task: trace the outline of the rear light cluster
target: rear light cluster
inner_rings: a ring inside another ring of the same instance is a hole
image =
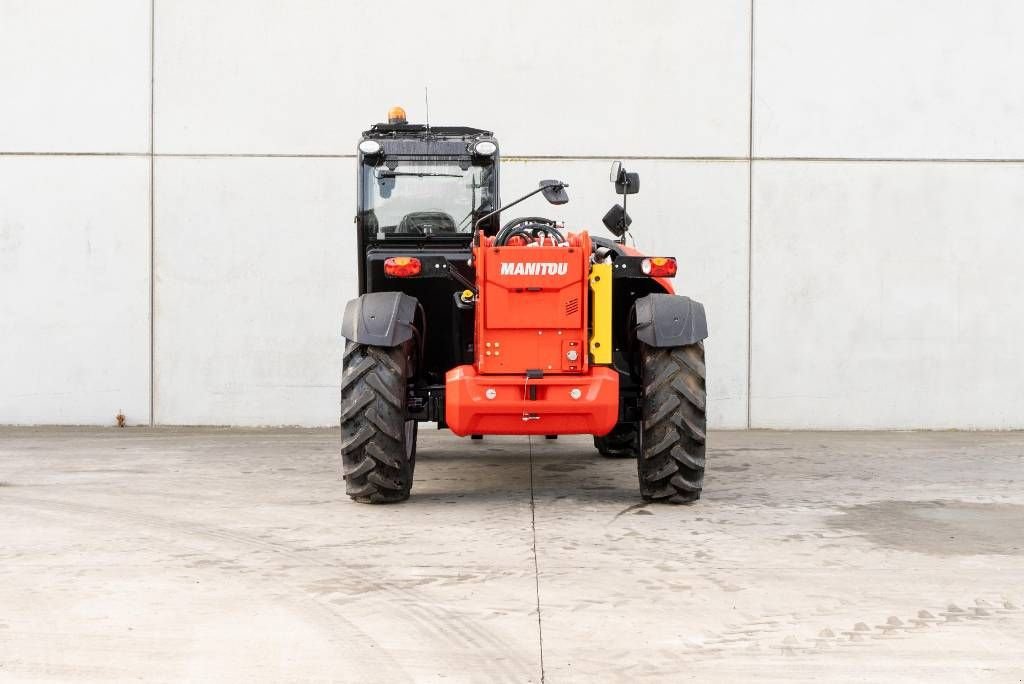
[[[384,270],[386,275],[393,277],[409,277],[418,275],[421,271],[421,262],[418,258],[401,256],[387,258],[384,263]]]
[[[650,257],[641,260],[641,269],[644,274],[653,277],[675,277],[677,270],[677,263],[675,258],[671,257]]]

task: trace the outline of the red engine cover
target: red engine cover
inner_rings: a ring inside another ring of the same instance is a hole
[[[589,257],[591,252],[589,235],[571,235],[567,247],[507,246],[495,247],[485,243],[475,250],[478,294],[475,338],[477,371],[482,374],[524,374],[529,370],[541,370],[546,374],[585,373],[588,365],[587,342]]]

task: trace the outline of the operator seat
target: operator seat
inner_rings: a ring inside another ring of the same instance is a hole
[[[396,233],[408,233],[422,235],[429,235],[439,233],[455,233],[458,229],[452,216],[444,212],[434,211],[409,212],[401,220],[396,229]]]

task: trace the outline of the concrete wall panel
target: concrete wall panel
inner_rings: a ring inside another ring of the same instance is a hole
[[[888,158],[1024,158],[1024,89],[1019,86],[1024,59],[1024,48],[1019,29],[1024,23],[1024,4],[1016,0],[905,0],[899,3],[885,0],[757,0],[755,7],[755,155],[766,156]]]
[[[166,153],[351,153],[360,130],[385,118],[389,105],[404,104],[413,121],[424,121],[424,86],[429,86],[431,122],[472,125],[496,131],[509,155],[745,155],[748,129],[749,6],[747,0],[664,0],[628,4],[590,1],[497,3],[397,0],[386,4],[261,0],[210,3],[203,0],[158,0],[156,57],[157,150]]]
[[[1024,50],[1013,31],[1024,22],[1024,6],[1011,0],[866,0],[757,0],[753,3],[754,193],[748,208],[751,7],[749,0],[657,0],[629,5],[590,1],[498,3],[396,0],[386,6],[328,1],[155,0],[154,4],[125,0],[0,0],[0,184],[0,378],[0,422],[109,423],[119,408],[135,423],[149,420],[149,264],[156,259],[156,421],[161,423],[330,425],[336,421],[341,306],[355,291],[352,158],[358,133],[396,103],[423,120],[423,85],[431,87],[431,121],[493,128],[506,156],[502,194],[509,200],[546,176],[571,182],[571,204],[553,209],[539,200],[509,214],[544,213],[602,232],[600,217],[613,201],[605,158],[621,157],[643,175],[642,193],[629,201],[639,247],[681,258],[680,290],[706,303],[709,313],[710,420],[715,428],[747,425],[747,315],[753,319],[752,419],[754,427],[1022,428],[1024,411],[1011,380],[1020,374],[1019,230],[1022,202],[1024,89],[1016,87]],[[149,163],[149,151],[151,25],[155,30],[156,248],[149,250]],[[748,210],[753,223],[753,254],[748,247]]]
[[[756,162],[754,172],[752,371],[752,426],[779,428],[926,428],[1001,429],[1022,427],[1024,396],[1020,389],[1021,364],[1020,341],[1024,335],[1024,308],[1020,303],[1024,274],[1020,267],[1020,218],[1024,213],[1024,164],[851,163]]]
[[[156,262],[158,319],[156,329],[156,421],[162,424],[331,425],[337,422],[341,360],[340,318],[343,301],[355,288],[352,160],[325,159],[207,159],[173,158],[158,160],[156,172]]]
[[[54,157],[0,157],[0,406],[0,424],[114,424],[117,413],[123,410],[130,425],[149,422],[149,162],[138,158]]]
[[[634,221],[631,232],[638,248],[648,253],[678,256],[679,274],[674,283],[678,291],[706,304],[711,335],[706,347],[709,373],[709,422],[714,427],[745,427],[746,421],[747,279],[747,164],[742,162],[713,162],[643,161],[626,159],[626,167],[641,174],[641,193],[629,197],[627,209]],[[541,178],[559,178],[569,183],[570,203],[556,208],[538,197],[510,210],[503,220],[537,214],[565,220],[570,229],[587,228],[597,235],[610,236],[600,220],[611,205],[620,200],[608,179],[609,161],[508,162],[502,169],[502,200],[508,202],[534,187]]]
[[[3,97],[0,109],[0,152],[146,152],[149,147],[150,103],[150,3],[137,0],[91,0],[85,3],[71,0],[0,0],[0,81]]]

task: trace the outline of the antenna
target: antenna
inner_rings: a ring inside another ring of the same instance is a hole
[[[426,127],[428,131],[430,129],[429,118],[429,99],[428,88],[426,85],[424,88],[425,101],[426,115]]]

